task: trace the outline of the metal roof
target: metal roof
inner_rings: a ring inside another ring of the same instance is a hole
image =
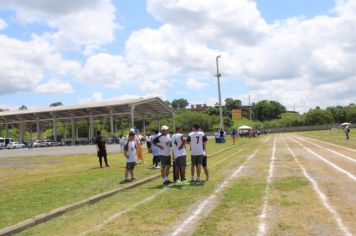
[[[94,117],[109,116],[110,114],[117,116],[126,116],[130,115],[131,107],[134,106],[134,112],[135,116],[145,116],[156,115],[156,116],[175,113],[173,112],[175,111],[158,97],[153,97],[149,98],[144,98],[120,100],[116,100],[104,102],[85,104],[66,106],[60,106],[25,110],[21,110],[0,112],[0,123],[9,123],[30,122],[51,120],[55,119],[60,120],[75,118],[76,119],[89,117],[91,113]]]

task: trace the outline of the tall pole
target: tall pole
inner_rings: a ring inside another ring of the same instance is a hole
[[[217,74],[216,74],[218,86],[218,90],[219,104],[220,123],[220,128],[223,129],[224,129],[223,118],[222,106],[221,97],[220,80],[221,75],[219,71],[219,67],[218,60],[221,56],[220,55],[216,57],[216,62]]]
[[[251,95],[248,95],[249,103],[249,116],[250,120],[252,120],[251,109],[250,96]]]

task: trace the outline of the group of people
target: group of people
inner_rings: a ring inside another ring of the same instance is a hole
[[[154,130],[153,134],[147,139],[147,146],[152,155],[152,164],[153,168],[161,168],[162,185],[167,185],[173,182],[169,178],[171,166],[173,161],[173,181],[178,185],[184,185],[192,183],[198,184],[202,183],[200,178],[202,166],[206,177],[205,181],[209,181],[209,174],[207,166],[207,162],[206,147],[207,137],[197,124],[193,124],[191,133],[186,137],[182,134],[181,128],[176,128],[175,132],[171,137],[169,133],[169,127],[164,125],[158,130]],[[124,154],[126,163],[125,177],[124,182],[129,181],[129,174],[132,181],[135,179],[134,174],[134,169],[139,160],[143,164],[142,143],[142,139],[134,129],[130,129],[128,137],[120,136],[119,142]],[[96,139],[97,153],[101,169],[102,167],[102,158],[104,160],[106,167],[109,167],[105,142],[102,132],[98,130]],[[191,179],[188,183],[186,177],[187,157],[187,146],[190,146],[191,156]]]

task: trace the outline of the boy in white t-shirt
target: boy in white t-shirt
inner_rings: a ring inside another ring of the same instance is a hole
[[[127,183],[128,179],[128,175],[130,172],[131,180],[134,180],[134,173],[133,173],[135,165],[136,165],[137,157],[137,148],[135,140],[135,134],[134,132],[130,132],[128,138],[128,140],[124,147],[124,153],[126,160],[125,180]]]
[[[197,124],[193,124],[193,132],[190,133],[187,139],[187,141],[190,145],[191,149],[191,183],[195,183],[199,184],[201,183],[200,178],[201,168],[204,157],[204,150],[206,150],[206,144],[207,138],[204,132],[200,131],[200,126]],[[195,178],[195,171],[196,170],[197,175]]]
[[[167,185],[171,183],[168,178],[170,170],[171,162],[171,139],[169,133],[169,127],[164,125],[161,128],[161,135],[157,137],[153,140],[153,144],[157,146],[160,150],[160,154],[159,154],[161,165],[161,174],[163,181],[163,185]]]
[[[174,157],[174,172],[177,179],[176,180],[176,184],[185,183],[186,183],[186,179],[185,175],[186,169],[186,150],[185,143],[186,141],[181,133],[181,128],[176,128],[176,132],[172,137],[172,146]],[[180,181],[179,179],[179,175],[181,179]]]

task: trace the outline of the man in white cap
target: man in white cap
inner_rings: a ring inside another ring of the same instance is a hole
[[[165,125],[164,124],[161,128],[161,135],[156,138],[153,140],[153,144],[157,146],[160,150],[160,156],[159,154],[161,165],[161,174],[164,186],[165,185],[167,185],[171,183],[168,178],[170,170],[171,162],[171,138],[169,134],[169,127]]]

